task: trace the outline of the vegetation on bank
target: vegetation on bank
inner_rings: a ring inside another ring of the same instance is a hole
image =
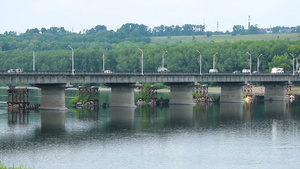
[[[200,51],[202,56],[202,73],[206,73],[213,67],[213,57],[215,54],[216,60],[216,68],[221,72],[231,73],[236,70],[249,69],[249,56],[247,52],[251,53],[252,57],[252,70],[256,70],[258,55],[263,54],[260,58],[260,72],[270,72],[272,67],[283,67],[285,71],[292,71],[292,57],[290,53],[297,57],[300,53],[300,40],[296,41],[246,41],[210,43],[177,44],[161,45],[152,44],[140,46],[139,44],[133,44],[129,47],[115,48],[105,51],[105,69],[109,69],[115,72],[132,72],[141,70],[141,51],[137,50],[139,46],[143,51],[144,72],[156,72],[158,68],[162,66],[162,56],[165,52],[164,59],[164,67],[166,67],[172,72],[199,72],[199,54],[196,50]],[[51,50],[39,51],[35,51],[36,63],[35,67],[36,71],[66,71],[71,72],[71,50]],[[101,72],[103,63],[103,51],[94,49],[78,49],[74,48],[74,58],[76,72]],[[4,72],[12,68],[21,68],[24,72],[28,72],[32,71],[33,64],[32,59],[32,50],[13,50],[11,51],[0,51],[0,71]]]
[[[151,43],[162,45],[171,44],[181,44],[202,43],[217,43],[229,41],[227,42],[248,41],[275,41],[273,40],[295,41],[300,40],[300,34],[294,33],[277,33],[275,34],[264,34],[250,35],[252,34],[244,35],[237,35],[233,36],[230,34],[225,34],[213,35],[209,37],[208,37],[204,35],[184,36],[161,36],[151,37]]]
[[[18,167],[9,167],[5,166],[0,160],[0,169],[27,169],[23,167],[22,166]]]
[[[205,28],[200,25],[193,25],[187,24],[181,27],[174,26],[168,27],[163,25],[151,30],[145,25],[131,24],[124,24],[121,28],[116,31],[108,31],[104,25],[98,25],[94,28],[78,33],[74,33],[67,31],[63,28],[52,27],[48,29],[29,29],[25,33],[18,35],[12,32],[7,32],[0,36],[0,71],[5,72],[9,69],[21,68],[25,72],[29,72],[33,70],[33,54],[35,57],[35,71],[60,71],[71,72],[72,61],[71,56],[72,51],[68,44],[74,49],[74,61],[76,72],[101,72],[103,69],[103,55],[105,58],[105,68],[117,72],[137,72],[141,71],[141,57],[143,53],[144,73],[157,72],[157,68],[164,66],[168,68],[171,72],[199,72],[199,54],[196,50],[201,51],[202,61],[202,72],[207,73],[212,67],[214,54],[216,57],[216,68],[221,72],[225,72],[230,73],[236,70],[248,69],[250,67],[248,51],[252,56],[252,70],[256,70],[258,55],[263,54],[260,58],[260,72],[270,72],[272,67],[282,67],[287,71],[292,71],[292,58],[290,52],[296,57],[300,55],[300,42],[298,33],[288,34],[260,34],[248,35],[252,32],[240,29],[234,36],[228,34],[216,33],[209,36],[204,35]],[[295,32],[300,32],[300,26],[291,29]],[[162,55],[164,55],[164,65],[162,65]],[[142,49],[142,53],[138,48]]]

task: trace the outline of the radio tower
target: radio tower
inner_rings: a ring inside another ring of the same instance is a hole
[[[250,16],[248,16],[248,30],[250,30]]]
[[[219,32],[219,22],[217,20],[217,28],[216,32]]]

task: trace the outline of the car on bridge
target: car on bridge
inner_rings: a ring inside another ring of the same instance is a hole
[[[156,70],[160,73],[166,73],[170,71],[166,68],[164,67],[163,67],[159,68]]]
[[[104,73],[114,73],[110,70],[104,70]]]
[[[6,72],[11,73],[22,73],[23,72],[22,69],[18,69],[20,68],[16,69],[10,69]]]
[[[251,73],[250,69],[244,69],[243,68],[242,73]]]
[[[241,71],[237,71],[237,70],[233,72],[233,74],[237,74],[241,73]]]
[[[209,73],[218,73],[218,70],[216,69],[209,69]]]

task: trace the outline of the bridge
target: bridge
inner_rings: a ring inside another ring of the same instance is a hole
[[[111,106],[116,107],[135,107],[134,98],[134,89],[137,83],[151,83],[162,82],[171,87],[170,94],[170,100],[169,104],[193,104],[193,88],[195,84],[211,82],[218,83],[221,87],[221,91],[220,102],[242,102],[243,95],[242,90],[242,86],[247,83],[260,83],[265,86],[265,100],[286,100],[286,85],[291,83],[300,81],[300,74],[273,74],[269,73],[245,74],[219,73],[209,73],[205,74],[193,73],[146,73],[142,74],[134,73],[78,73],[72,74],[68,72],[29,72],[27,73],[0,73],[0,84],[12,84],[16,85],[25,84],[30,84],[41,88],[41,109],[66,109],[65,104],[65,96],[64,91],[68,84],[85,83],[104,83],[111,87]]]

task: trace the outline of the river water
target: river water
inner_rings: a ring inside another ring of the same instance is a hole
[[[231,104],[227,103],[215,104],[198,104],[194,106],[180,106],[176,105],[165,107],[154,107],[148,106],[133,108],[118,108],[110,107],[91,110],[72,108],[68,101],[75,95],[75,91],[66,91],[66,102],[69,109],[67,112],[49,111],[22,113],[12,112],[8,113],[6,106],[8,92],[4,89],[0,89],[0,161],[7,166],[20,166],[32,168],[50,168],[138,168],[226,168],[299,168],[300,142],[300,102],[266,102],[247,104]],[[36,103],[40,101],[40,90],[30,90],[30,103]],[[109,102],[110,92],[100,92],[100,102]],[[168,94],[160,94],[160,97],[168,98]]]

